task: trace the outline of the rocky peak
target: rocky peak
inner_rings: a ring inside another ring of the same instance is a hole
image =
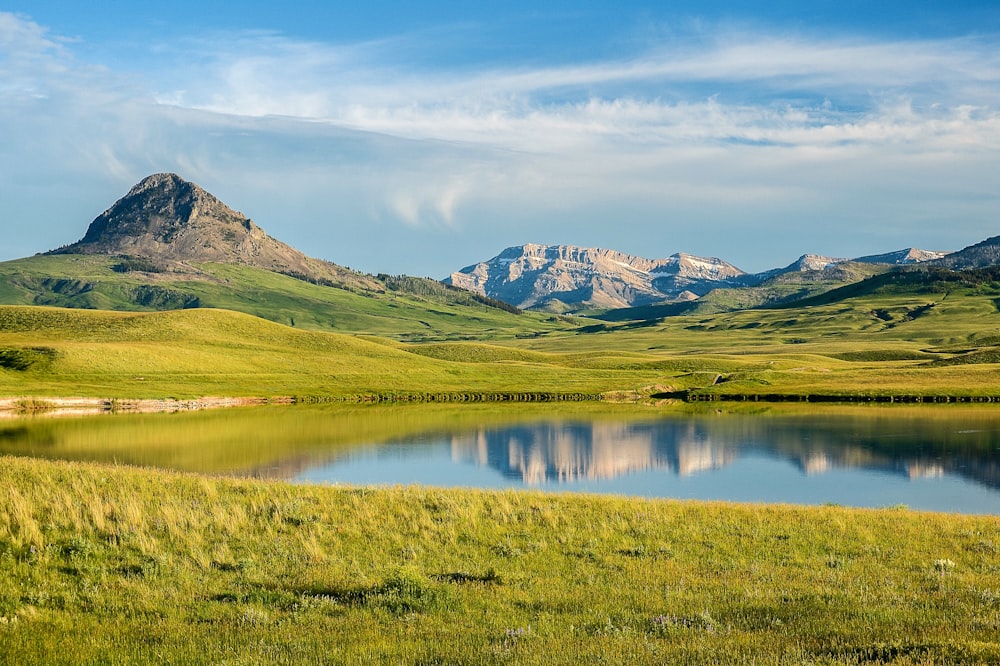
[[[897,251],[876,255],[872,255],[858,258],[853,261],[861,263],[876,263],[898,265],[908,265],[940,259],[948,254],[947,252],[929,251],[910,247]]]
[[[230,208],[199,186],[170,173],[153,174],[139,182],[123,197],[93,221],[81,241],[62,250],[69,253],[133,255],[168,261],[216,261],[255,264],[262,254],[269,255],[277,242],[270,238],[246,216]]]
[[[670,274],[690,279],[723,280],[744,275],[744,271],[718,258],[705,258],[681,252],[672,255],[664,260],[655,261],[655,266],[651,271],[658,274]]]
[[[91,223],[82,240],[55,251],[61,254],[95,254],[143,257],[161,266],[172,266],[211,262],[242,264],[291,275],[312,281],[377,289],[377,283],[352,271],[328,262],[311,258],[268,235],[247,216],[231,208],[198,185],[171,173],[158,173],[145,178]]]
[[[527,244],[508,248],[492,259],[465,268],[452,274],[445,282],[525,308],[551,309],[567,311],[585,308],[617,308],[673,300],[688,300],[724,283],[728,278],[744,274],[739,269],[721,260],[679,253],[665,259],[648,259],[613,250],[562,245]]]
[[[842,258],[836,258],[812,254],[804,254],[783,270],[790,272],[793,271],[820,271],[849,260]]]

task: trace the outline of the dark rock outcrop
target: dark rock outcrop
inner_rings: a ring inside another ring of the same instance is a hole
[[[155,267],[173,267],[208,262],[240,264],[286,274],[316,283],[380,290],[380,285],[365,276],[332,263],[312,258],[271,237],[245,215],[232,209],[201,187],[169,172],[149,176],[137,184],[123,197],[91,223],[84,237],[78,242],[55,251],[59,254],[97,254],[148,259]]]

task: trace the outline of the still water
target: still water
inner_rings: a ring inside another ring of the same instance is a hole
[[[516,488],[676,498],[878,507],[904,505],[914,509],[1000,515],[1000,411],[982,407],[775,407],[756,413],[726,413],[629,406],[477,406],[269,407],[178,414],[105,416],[68,419],[22,419],[0,422],[0,454],[131,464],[214,474],[282,479],[300,483],[347,484],[418,484],[449,487]]]

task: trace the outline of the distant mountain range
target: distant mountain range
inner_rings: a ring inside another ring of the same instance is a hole
[[[717,290],[757,289],[757,296],[750,305],[757,305],[806,296],[898,267],[937,261],[957,255],[910,248],[882,254],[849,259],[806,254],[787,266],[753,274],[747,273],[722,259],[678,253],[664,259],[648,259],[611,250],[570,246],[527,244],[508,248],[492,259],[469,266],[451,274],[444,282],[523,308],[564,312],[628,308],[695,301]],[[814,285],[814,289],[802,288],[805,284]]]
[[[126,310],[149,310],[191,307],[222,307],[304,327],[395,335],[404,339],[460,339],[470,323],[528,334],[529,321],[508,319],[523,309],[592,315],[607,320],[646,320],[690,312],[708,313],[789,304],[826,294],[846,294],[892,282],[870,282],[883,274],[911,270],[939,270],[926,281],[942,281],[941,272],[1000,265],[1000,235],[953,253],[909,249],[849,259],[806,254],[784,267],[750,275],[724,260],[677,253],[663,259],[648,259],[606,249],[530,244],[508,248],[492,259],[458,270],[444,281],[396,275],[367,275],[309,256],[269,236],[248,217],[231,208],[199,186],[171,173],[147,176],[91,223],[81,240],[43,255],[0,263],[0,303]],[[556,318],[534,318],[534,327],[558,326]]]
[[[495,298],[526,308],[568,308],[581,304],[604,308],[619,308],[658,302],[668,298],[686,300],[696,298],[716,286],[745,274],[738,268],[718,259],[706,259],[685,254],[676,254],[665,259],[651,260],[611,250],[529,244],[507,249],[493,259],[466,268],[452,274],[445,282],[482,294],[496,294]]]

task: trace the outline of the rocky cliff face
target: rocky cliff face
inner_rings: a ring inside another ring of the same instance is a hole
[[[576,311],[592,308],[614,309],[697,299],[717,288],[757,287],[766,284],[810,282],[835,284],[860,279],[879,271],[890,270],[892,266],[939,261],[947,254],[910,248],[883,254],[851,259],[805,254],[787,266],[749,275],[723,260],[678,253],[664,259],[647,259],[605,249],[528,244],[509,248],[492,259],[469,266],[453,273],[445,282],[527,309],[558,311]],[[979,245],[967,258],[998,254],[999,240],[991,239]]]
[[[55,251],[61,254],[103,254],[145,258],[162,267],[175,267],[202,262],[215,262],[241,264],[287,274],[312,281],[372,288],[380,287],[364,276],[332,263],[312,258],[271,237],[245,215],[232,209],[199,186],[169,172],[149,176],[137,184],[122,198],[92,222],[82,240]]]
[[[648,259],[604,249],[529,244],[508,248],[492,259],[456,271],[445,282],[525,308],[564,310],[587,308],[618,308],[674,300],[686,300],[697,297],[732,278],[744,275],[743,271],[719,259],[698,257],[680,253],[664,259]]]

